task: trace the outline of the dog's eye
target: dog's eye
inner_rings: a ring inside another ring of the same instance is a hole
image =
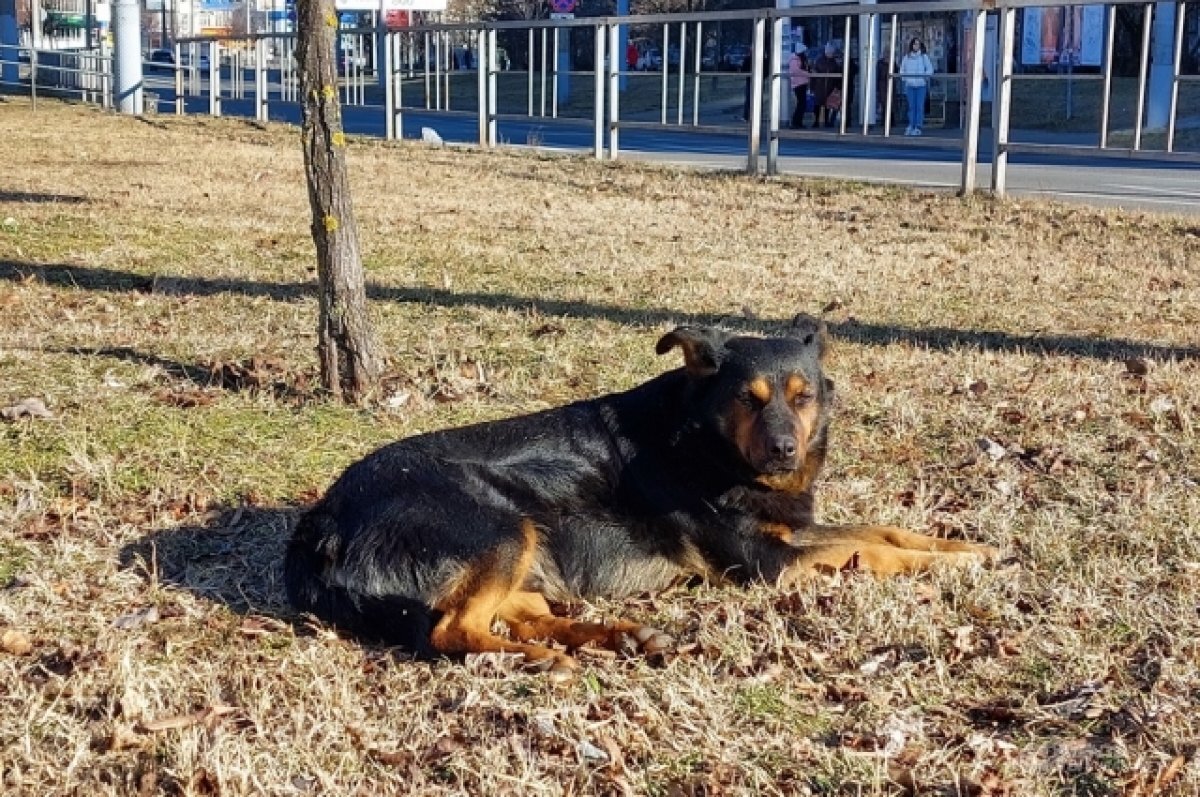
[[[765,405],[761,398],[750,391],[746,391],[739,394],[738,401],[753,410],[761,410]]]

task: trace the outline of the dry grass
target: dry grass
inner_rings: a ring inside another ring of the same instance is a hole
[[[313,387],[316,301],[297,131],[228,121],[122,118],[81,107],[0,101],[6,164],[0,202],[0,408],[36,396],[54,417],[0,423],[0,784],[3,794],[760,794],[1117,795],[1200,792],[1200,445],[1200,224],[1195,220],[797,180],[759,179],[360,141],[350,149],[375,317],[394,359],[386,405],[358,410],[325,402]],[[579,607],[587,615],[627,614],[664,627],[692,647],[663,665],[588,655],[585,678],[561,689],[494,659],[422,665],[297,622],[279,588],[280,552],[296,508],[320,492],[343,466],[377,444],[416,431],[511,414],[629,386],[674,363],[654,360],[652,343],[673,321],[719,321],[760,329],[798,310],[825,312],[838,341],[831,369],[841,396],[821,514],[828,520],[873,519],[995,543],[1012,558],[1002,568],[879,582],[856,575],[791,592],[692,588],[641,600]]]

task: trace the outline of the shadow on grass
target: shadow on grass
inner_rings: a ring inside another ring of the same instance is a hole
[[[1107,360],[1143,357],[1158,360],[1200,359],[1200,347],[1157,344],[1121,338],[1104,338],[1068,335],[1019,335],[1005,332],[937,327],[918,328],[884,324],[849,321],[829,324],[831,334],[848,342],[866,345],[906,344],[940,350],[963,347],[994,351],[1063,354]],[[690,313],[661,308],[639,310],[588,301],[528,297],[502,293],[457,292],[429,287],[401,288],[368,285],[371,300],[455,307],[534,310],[545,315],[587,319],[604,319],[623,324],[655,327],[671,324],[724,325],[754,330],[767,330],[791,319],[753,321],[730,315],[707,313]],[[51,265],[0,260],[0,279],[19,283],[33,278],[48,285],[106,292],[151,292],[156,290],[156,278],[130,272],[55,264]],[[222,278],[172,277],[158,280],[158,286],[168,286],[172,295],[206,296],[232,294],[291,301],[316,295],[315,283],[280,283]]]
[[[302,511],[296,508],[272,508],[242,507],[214,510],[201,522],[150,532],[123,547],[119,555],[120,567],[133,570],[146,579],[186,591],[200,598],[221,604],[240,614],[262,615],[295,625],[299,632],[298,616],[288,604],[282,580],[282,564],[291,529]]]
[[[27,203],[39,204],[46,203],[82,204],[88,201],[86,197],[78,195],[40,193],[32,193],[16,191],[0,191],[0,202]]]

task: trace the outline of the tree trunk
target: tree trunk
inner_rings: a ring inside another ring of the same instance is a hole
[[[333,0],[297,0],[297,49],[303,116],[302,139],[312,219],[311,231],[317,252],[320,310],[318,352],[323,383],[336,397],[358,402],[375,387],[381,366],[380,348],[368,316],[364,280],[357,228],[353,213],[345,153],[346,143],[341,119],[334,43],[337,32],[337,17]]]

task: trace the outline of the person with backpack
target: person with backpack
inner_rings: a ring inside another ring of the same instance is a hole
[[[908,50],[901,62],[899,72],[903,84],[908,107],[909,120],[905,135],[910,136],[921,136],[924,118],[925,102],[928,89],[929,79],[934,73],[934,68],[922,40],[915,36],[910,42]]]

